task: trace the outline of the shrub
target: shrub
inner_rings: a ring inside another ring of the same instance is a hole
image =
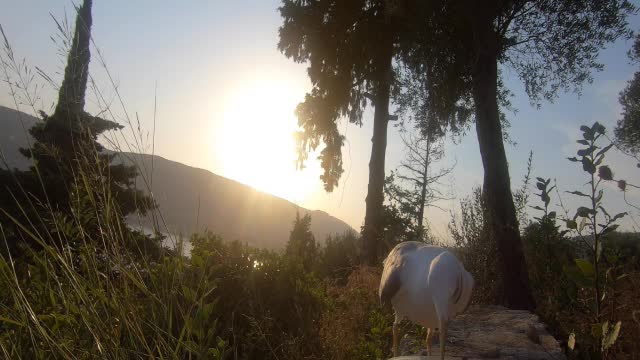
[[[327,358],[338,360],[345,359],[383,359],[388,356],[391,349],[393,314],[380,308],[378,294],[379,279],[381,274],[380,269],[367,267],[360,267],[351,273],[345,286],[331,285],[327,290],[327,294],[330,301],[327,309],[320,322],[320,337],[323,349]]]

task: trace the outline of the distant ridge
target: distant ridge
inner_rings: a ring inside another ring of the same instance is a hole
[[[322,211],[304,209],[284,199],[257,190],[236,181],[225,178],[206,170],[192,167],[154,155],[129,153],[121,153],[124,162],[138,164],[141,172],[146,172],[146,179],[151,179],[151,162],[153,157],[153,178],[152,191],[170,233],[187,235],[207,229],[222,236],[226,240],[239,240],[257,247],[273,249],[282,248],[288,239],[290,230],[297,211],[302,215],[311,213],[312,219],[311,229],[317,239],[322,242],[329,235],[354,230],[346,223]],[[27,138],[24,132],[39,119],[0,105],[0,147],[10,167],[24,169],[31,163],[18,152],[18,148],[27,146]],[[138,219],[131,216],[129,220],[133,226],[140,225],[146,228],[152,228],[152,220],[148,218]],[[147,189],[141,176],[138,179],[138,188]]]

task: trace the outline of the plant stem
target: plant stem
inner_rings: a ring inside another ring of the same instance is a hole
[[[591,179],[590,183],[591,187],[592,217],[591,221],[592,225],[594,241],[594,249],[593,256],[594,260],[595,282],[596,300],[595,298],[596,322],[599,322],[600,318],[600,291],[598,258],[599,236],[597,228],[597,205],[595,200],[596,196],[596,192],[597,188],[595,178],[595,171],[591,175]],[[595,164],[595,158],[592,152],[590,156],[590,160],[592,164]],[[597,138],[596,136],[591,142],[591,146],[595,146],[595,142]]]

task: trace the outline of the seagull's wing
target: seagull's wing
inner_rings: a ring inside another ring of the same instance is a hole
[[[379,294],[380,300],[383,305],[390,303],[392,298],[400,289],[402,285],[402,271],[407,259],[407,254],[415,250],[420,244],[413,242],[404,242],[395,246],[384,261],[384,266],[379,289]]]

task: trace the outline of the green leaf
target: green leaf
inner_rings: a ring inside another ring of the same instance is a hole
[[[600,190],[598,194],[595,198],[595,203],[599,203],[603,196],[603,190]]]
[[[593,281],[585,276],[580,269],[576,266],[568,265],[563,265],[563,271],[567,276],[571,280],[579,287],[588,288],[593,288]]]
[[[572,229],[577,229],[577,222],[573,220],[566,220],[566,224],[567,228]]]
[[[609,217],[609,215],[605,208],[602,206],[597,207],[608,217]]]
[[[579,207],[576,212],[576,216],[581,217],[587,217],[595,212],[593,210],[586,207]]]
[[[595,163],[593,163],[597,166],[598,166],[602,163],[604,159],[604,155],[600,155],[602,156],[595,157]]]
[[[546,192],[545,192],[541,194],[541,197],[542,201],[546,204],[544,205],[548,205],[550,201],[550,198]]]
[[[588,130],[583,132],[583,138],[586,140],[593,140],[594,138],[594,134],[589,128]]]
[[[544,209],[542,207],[538,206],[531,206],[532,208],[537,210],[544,211]]]
[[[591,174],[593,174],[596,172],[596,168],[594,164],[588,158],[584,157],[583,157],[581,161],[583,166],[583,170]]]
[[[545,179],[544,179],[540,177],[536,177],[536,180],[539,182],[545,183]]]
[[[619,321],[610,329],[608,329],[608,322],[605,323],[608,331],[604,331],[604,324],[603,327],[603,335],[602,346],[603,350],[607,350],[608,349],[613,345],[614,345],[619,335],[621,325],[621,321]]]
[[[614,225],[608,226],[604,228],[601,232],[601,235],[605,235],[614,231],[620,226],[616,224]]]
[[[605,127],[598,122],[595,122],[592,127],[591,130],[595,133],[601,134],[601,135],[605,133]]]
[[[610,221],[610,222],[614,222],[619,219],[629,214],[626,212],[621,212],[623,213],[619,213],[614,216]]]
[[[567,191],[568,193],[576,195],[585,197],[589,197],[590,196],[579,191]]]
[[[556,217],[556,213],[555,211],[551,211],[550,213],[549,211],[548,217],[551,219],[555,219]]]
[[[547,186],[543,183],[538,182],[537,184],[536,182],[536,185],[538,189],[539,190],[543,191],[546,187]]]
[[[581,232],[582,232],[583,229],[584,231],[584,227],[587,226],[587,218],[582,218],[582,220],[580,220],[580,225],[578,225],[578,231]]]
[[[596,157],[601,155],[605,153],[610,150],[613,145],[614,147],[614,144],[612,143],[607,146],[606,146],[596,153]]]
[[[601,339],[603,335],[603,324],[596,323],[591,325],[591,330],[592,336],[598,339]]]
[[[585,140],[577,140],[577,143],[584,145],[589,145],[589,142]]]
[[[578,150],[576,154],[583,157],[591,154],[597,149],[595,146],[590,146],[587,148]]]
[[[567,345],[570,350],[574,350],[575,346],[575,334],[573,331],[569,336],[567,343]]]
[[[575,157],[568,157],[567,159],[573,162],[579,162],[580,160]]]
[[[593,278],[595,275],[595,268],[593,264],[588,261],[581,259],[574,259],[574,261],[582,273],[584,275],[589,278]]]

